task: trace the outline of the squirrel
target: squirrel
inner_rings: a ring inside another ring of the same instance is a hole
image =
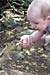
[[[13,44],[9,44],[9,46],[6,46],[2,51],[0,54],[0,66],[1,68],[4,61],[10,59],[8,60],[12,60],[12,58],[10,56],[10,51],[14,49],[15,48],[15,44],[11,45]]]

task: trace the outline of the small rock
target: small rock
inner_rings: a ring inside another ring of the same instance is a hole
[[[9,73],[9,75],[34,75],[34,74],[22,72],[17,70],[10,70]]]
[[[42,54],[41,57],[43,57],[47,58],[48,56],[46,54]]]
[[[0,75],[8,75],[5,71],[1,70],[3,71],[0,71]]]

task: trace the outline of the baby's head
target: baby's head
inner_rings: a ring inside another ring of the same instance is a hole
[[[41,31],[45,30],[46,26],[50,23],[49,20],[50,22],[50,0],[33,0],[28,9],[27,14],[28,20],[29,20],[32,27]]]

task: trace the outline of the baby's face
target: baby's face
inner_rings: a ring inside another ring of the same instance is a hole
[[[32,10],[28,10],[27,14],[28,20],[29,20],[31,25],[33,29],[36,29],[40,31],[44,31],[46,27],[47,23],[46,20],[42,19],[41,13],[39,9],[35,8]]]

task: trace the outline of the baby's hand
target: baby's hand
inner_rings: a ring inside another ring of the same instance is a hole
[[[29,35],[25,35],[21,37],[19,44],[21,47],[22,48],[26,48],[31,46],[32,42],[32,40],[30,36]]]

